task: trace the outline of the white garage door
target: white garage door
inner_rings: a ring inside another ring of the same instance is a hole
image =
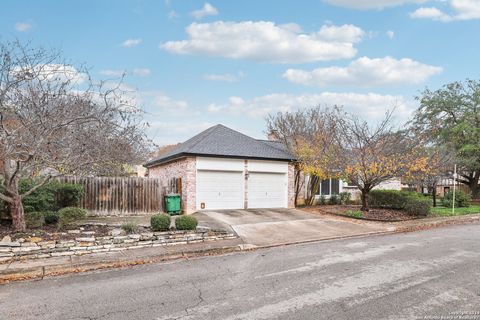
[[[215,171],[209,171],[199,170],[197,173],[197,209],[202,209],[201,204],[204,203],[205,205],[204,209],[244,209],[244,183],[243,172]]]
[[[250,172],[248,179],[248,208],[274,208],[287,207],[287,183],[286,174],[282,173],[264,173]]]

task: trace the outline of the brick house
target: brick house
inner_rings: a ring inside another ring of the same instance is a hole
[[[181,178],[182,209],[186,214],[201,210],[228,209],[267,208],[281,208],[294,207],[294,158],[284,147],[282,143],[276,141],[258,140],[221,125],[216,125],[202,132],[158,157],[147,162],[144,166],[148,168],[148,176],[154,178],[160,178],[165,187],[172,178]]]

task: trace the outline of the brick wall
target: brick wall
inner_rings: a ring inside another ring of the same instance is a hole
[[[182,200],[181,198],[183,212],[189,214],[195,212],[196,208],[196,157],[187,157],[157,166],[149,168],[149,177],[154,178],[160,178],[165,189],[172,178],[182,178]]]
[[[149,169],[149,177],[156,178],[160,178],[164,187],[166,188],[171,178],[182,178],[182,206],[183,212],[189,214],[196,211],[196,157],[188,157],[153,167]],[[294,175],[295,169],[293,164],[288,164],[288,201],[287,205],[290,209],[295,207],[294,200]]]
[[[291,163],[289,163],[288,166],[288,207],[290,208],[294,208],[295,206],[295,188],[294,184],[295,178],[294,176],[295,172],[295,166]]]

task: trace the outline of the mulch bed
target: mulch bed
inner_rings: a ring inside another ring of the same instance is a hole
[[[356,218],[358,219],[380,221],[386,221],[390,222],[412,220],[419,219],[403,211],[399,210],[383,209],[373,208],[368,212],[363,212],[363,218]],[[326,205],[324,206],[316,206],[311,208],[311,210],[330,214],[341,215],[341,216],[354,218],[344,213],[350,211],[360,211],[361,206],[349,205]]]
[[[14,232],[7,226],[0,226],[0,241],[5,236],[10,236],[13,242],[21,238],[26,239],[32,237],[41,237],[44,241],[57,240],[73,240],[84,235],[76,233],[68,233],[68,229],[61,229],[56,226],[51,226],[47,225],[39,229],[34,229],[25,231],[27,232],[18,233]],[[108,236],[112,228],[107,226],[99,225],[86,225],[81,227],[83,229],[82,232],[95,232],[95,236]],[[78,227],[74,228],[78,230]]]

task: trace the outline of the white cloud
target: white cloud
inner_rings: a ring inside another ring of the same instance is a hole
[[[128,39],[123,42],[122,42],[121,46],[127,48],[133,47],[138,45],[142,43],[142,39]]]
[[[216,123],[204,121],[194,121],[196,120],[184,121],[186,120],[181,121],[175,120],[177,121],[157,121],[149,122],[148,133],[150,137],[153,137],[156,143],[161,146],[165,145],[178,143],[183,142],[195,135],[215,125]]]
[[[200,19],[206,16],[211,16],[218,15],[218,10],[210,4],[206,2],[202,8],[203,9],[196,10],[191,12],[191,15],[197,19]]]
[[[185,110],[188,108],[188,104],[186,101],[180,100],[175,100],[168,96],[160,94],[158,94],[153,98],[152,102],[152,106],[155,107],[162,109],[166,109]]]
[[[33,77],[37,77],[41,80],[66,82],[69,81],[71,85],[79,85],[83,83],[88,80],[88,74],[79,71],[74,67],[69,65],[59,64],[53,64],[38,65],[29,67],[18,67],[14,68],[13,75],[19,77],[26,78]]]
[[[387,37],[391,39],[393,39],[395,36],[395,32],[391,30],[388,30],[386,33]]]
[[[309,108],[317,106],[343,106],[346,110],[355,114],[362,114],[362,117],[374,121],[382,118],[386,111],[396,107],[396,116],[402,120],[407,119],[416,108],[415,102],[407,101],[403,96],[383,95],[372,93],[363,94],[355,93],[345,93],[326,92],[319,94],[309,94],[297,95],[281,93],[277,93],[256,97],[250,100],[246,100],[240,97],[230,97],[228,102],[224,104],[212,104],[208,106],[208,111],[212,113],[219,113],[224,112],[236,115],[247,115],[254,118],[262,118],[271,113],[291,111],[296,109]]]
[[[15,24],[15,30],[19,32],[24,32],[29,30],[32,26],[30,23],[23,22],[19,22]]]
[[[127,72],[124,70],[120,70],[104,69],[106,70],[101,70],[99,73],[102,75],[110,77],[121,77]]]
[[[414,18],[423,19],[430,19],[444,22],[448,22],[452,20],[452,17],[444,13],[438,9],[434,7],[421,7],[410,14],[410,17]]]
[[[204,75],[204,79],[206,80],[213,81],[234,82],[238,81],[238,80],[242,78],[243,78],[244,75],[243,72],[239,72],[238,74],[228,74],[230,73],[224,74],[208,74]]]
[[[476,0],[449,0],[448,3],[451,13],[446,13],[436,7],[422,7],[409,14],[412,18],[425,19],[429,19],[437,21],[446,22],[477,19],[480,19],[480,1]]]
[[[219,21],[212,23],[193,23],[185,30],[191,39],[179,41],[171,41],[161,44],[160,47],[174,54],[194,54],[229,58],[234,59],[247,59],[261,62],[278,63],[299,63],[340,59],[349,59],[356,55],[357,51],[354,45],[364,37],[365,31],[353,25],[334,26],[330,25],[323,26],[318,32],[307,34],[301,32],[301,28],[297,24],[277,25],[273,22],[265,21],[226,22]]]
[[[151,70],[147,68],[136,68],[132,70],[133,75],[143,77],[149,76],[151,74]]]
[[[428,0],[324,0],[324,1],[333,5],[349,8],[364,10],[375,9],[384,9],[382,8],[397,6],[410,3],[422,3]]]
[[[283,75],[283,77],[294,83],[305,85],[326,86],[342,86],[349,85],[367,87],[387,85],[418,84],[423,82],[432,76],[441,72],[443,68],[424,64],[410,59],[402,59],[398,60],[388,56],[384,58],[371,59],[367,57],[362,57],[352,62],[346,67],[334,67],[320,68],[309,71],[294,69],[288,69]]]

